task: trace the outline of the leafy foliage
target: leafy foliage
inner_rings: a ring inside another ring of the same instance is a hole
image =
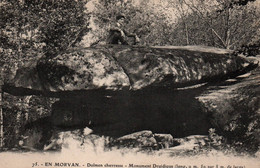
[[[9,75],[9,77],[16,74],[17,67],[28,60],[44,54],[49,57],[53,57],[67,49],[76,46],[86,32],[89,31],[89,14],[85,8],[87,0],[18,0],[2,0],[0,3],[0,26],[1,30],[0,43],[0,52],[1,78],[3,75]],[[50,115],[50,107],[54,100],[49,98],[40,98],[35,96],[23,97],[17,97],[5,94],[3,98],[4,133],[5,137],[5,147],[13,147],[21,128],[25,123]]]
[[[152,3],[148,0],[140,2],[137,6],[132,0],[112,0],[108,1],[100,0],[95,5],[96,7],[93,13],[94,20],[98,27],[98,31],[94,32],[97,39],[104,39],[107,35],[108,29],[108,25],[114,22],[117,14],[125,14],[127,21],[126,28],[128,31],[136,33],[141,38],[141,44],[154,45],[204,45],[230,49],[236,49],[254,38],[258,38],[253,41],[257,41],[260,37],[255,37],[260,27],[259,22],[260,14],[257,6],[249,2],[255,1],[253,0],[216,0],[212,1],[206,0],[170,0],[159,3],[167,3],[163,6],[158,3]]]
[[[180,24],[176,27],[175,31],[181,33],[176,33],[176,39],[183,39],[183,37],[186,37],[186,41],[183,40],[181,41],[183,45],[191,44],[194,45],[205,45],[218,47],[230,49],[235,49],[248,42],[255,37],[260,27],[258,23],[260,14],[256,6],[252,5],[254,4],[242,5],[248,3],[248,1],[245,2],[225,0],[208,1],[194,0],[181,0],[177,6],[178,8],[183,9],[190,12],[184,13],[182,9],[178,21]],[[229,5],[232,4],[232,7]]]
[[[36,0],[23,0],[19,1],[11,0],[3,0],[0,7],[1,15],[0,26],[1,24],[1,39],[0,48],[3,53],[1,60],[7,61],[24,59],[35,56],[40,53],[46,53],[53,56],[69,47],[74,46],[81,38],[88,29],[88,24],[89,16],[85,10],[85,5],[87,2],[82,0],[80,1],[75,0],[71,1],[67,0],[61,0],[57,1],[51,0],[42,1]]]
[[[12,148],[16,146],[20,137],[20,135],[23,130],[25,125],[30,122],[33,122],[41,118],[46,117],[51,115],[51,105],[57,100],[54,98],[49,98],[34,96],[14,96],[5,93],[3,96],[3,100],[4,100],[3,104],[4,126],[4,147],[7,148]]]
[[[166,15],[162,12],[158,12],[158,10],[164,10],[159,6],[154,6],[148,5],[148,1],[142,1],[140,4],[136,5],[131,1],[116,0],[106,1],[101,0],[95,4],[96,10],[93,11],[94,21],[97,25],[100,30],[95,32],[95,36],[99,38],[96,39],[105,39],[107,35],[108,29],[110,24],[114,22],[117,15],[122,14],[126,15],[126,22],[125,29],[130,32],[136,34],[141,40],[141,45],[165,45],[171,41],[164,37],[168,36],[171,38],[169,30],[172,30],[172,23],[170,23]]]

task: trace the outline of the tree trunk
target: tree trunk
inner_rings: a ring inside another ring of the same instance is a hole
[[[230,7],[226,12],[226,23],[225,24],[226,28],[225,33],[225,37],[226,49],[229,49],[230,47]]]
[[[0,148],[3,148],[4,142],[3,143],[4,139],[3,124],[3,117],[2,104],[3,106],[2,100],[3,102],[2,97],[2,93],[3,95],[2,90],[2,85],[0,85]],[[1,84],[1,80],[0,78],[0,82]]]
[[[188,46],[189,44],[189,37],[187,24],[185,22],[185,26],[186,38],[186,42]]]
[[[179,7],[177,7],[177,9],[180,13],[182,21],[184,25],[184,29],[185,35],[184,34],[186,41],[186,45],[189,45],[190,44],[188,28],[187,24],[185,20],[185,12],[183,8],[182,3],[181,1],[177,1],[179,2]]]

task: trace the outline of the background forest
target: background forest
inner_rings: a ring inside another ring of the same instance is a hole
[[[255,0],[43,0],[1,0],[0,5],[0,25],[1,29],[0,42],[0,62],[1,72],[10,72],[29,59],[44,55],[49,57],[53,57],[62,52],[70,48],[79,46],[88,47],[93,43],[98,42],[102,43],[107,36],[109,25],[115,21],[115,17],[119,14],[125,14],[127,23],[125,28],[130,32],[136,33],[141,41],[140,45],[204,45],[234,50],[238,53],[242,53],[250,56],[259,54],[260,38],[260,2]],[[40,98],[36,96],[16,97],[7,94],[3,94],[2,109],[0,117],[1,122],[1,147],[8,148],[12,148],[19,138],[19,133],[24,125],[29,122],[50,115],[51,105],[56,99],[44,98]],[[1,82],[4,82],[4,74],[1,74]]]

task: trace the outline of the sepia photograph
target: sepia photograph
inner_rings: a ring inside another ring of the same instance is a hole
[[[255,0],[0,0],[0,7],[0,168],[50,168],[71,167],[94,168],[260,168],[260,0]]]

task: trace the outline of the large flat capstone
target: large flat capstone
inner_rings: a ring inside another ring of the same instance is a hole
[[[35,59],[22,64],[13,68],[11,73],[4,75],[4,91],[17,95],[44,94],[47,96],[55,96],[60,95],[55,93],[83,90],[89,91],[92,90],[108,90],[112,91],[125,89],[128,90],[137,90],[155,87],[179,87],[226,78],[244,73],[254,66],[254,63],[250,62],[244,58],[238,56],[234,56],[227,50],[209,47],[195,46],[190,46],[178,47],[174,46],[162,47],[149,47],[114,45],[107,45],[90,48],[77,48],[61,54],[53,58],[44,57]]]

